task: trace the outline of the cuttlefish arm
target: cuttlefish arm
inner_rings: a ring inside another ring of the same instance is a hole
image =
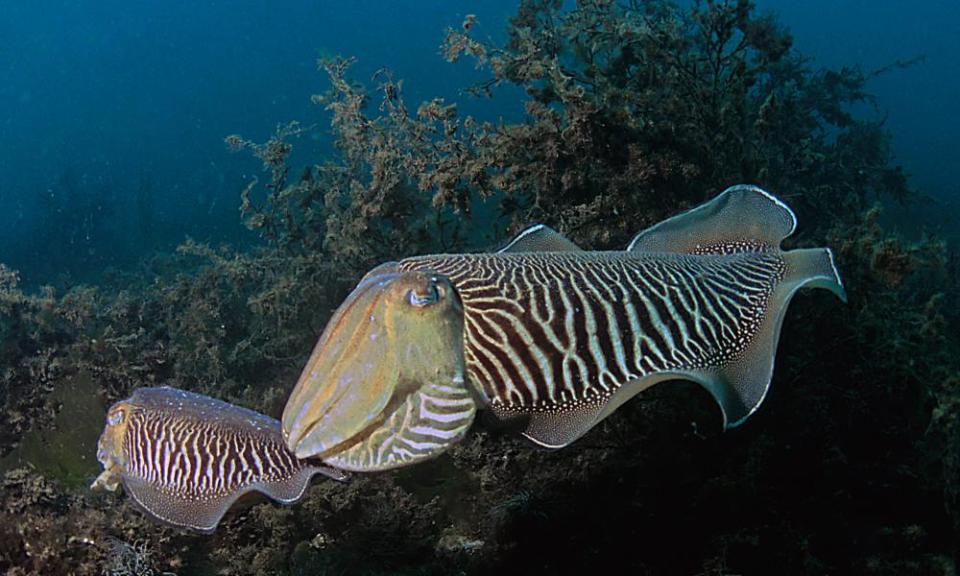
[[[391,263],[369,272],[335,313],[318,342],[284,410],[282,425],[288,448],[300,458],[314,457],[340,469],[359,471],[385,470],[407,465],[439,455],[462,438],[474,419],[478,402],[466,382],[463,339],[463,312],[459,296],[447,277],[426,271],[400,273]]]
[[[98,443],[98,459],[105,469],[92,484],[91,489],[114,491],[121,485],[134,503],[151,517],[165,523],[205,533],[212,532],[230,507],[241,497],[251,492],[258,492],[284,504],[299,501],[314,474],[323,474],[341,481],[347,474],[316,461],[296,459],[283,442],[278,421],[247,409],[197,394],[165,387],[137,389],[129,399],[116,403],[108,412],[106,425]]]

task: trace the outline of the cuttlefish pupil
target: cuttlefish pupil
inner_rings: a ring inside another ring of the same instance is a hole
[[[108,426],[114,426],[118,425],[123,422],[124,414],[124,409],[118,409],[108,415]]]
[[[438,302],[444,297],[445,289],[438,285],[438,281],[437,277],[431,277],[424,293],[416,289],[412,289],[408,291],[408,301],[412,306],[419,307],[429,306]]]

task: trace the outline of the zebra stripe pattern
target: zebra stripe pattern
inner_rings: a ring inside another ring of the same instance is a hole
[[[402,406],[393,412],[384,423],[362,441],[351,448],[326,459],[325,462],[340,469],[360,471],[378,468],[382,469],[398,467],[421,460],[443,450],[463,437],[471,425],[475,415],[476,405],[462,381],[449,385],[430,383],[422,387],[408,397]]]
[[[558,252],[432,256],[411,258],[400,262],[400,270],[433,270],[448,277],[462,298],[465,320],[465,357],[470,380],[482,388],[496,409],[523,412],[564,411],[604,401],[625,383],[660,371],[718,368],[740,355],[758,332],[774,288],[784,275],[785,266],[780,253],[757,246],[730,246],[711,247],[710,254],[661,254],[618,252]]]
[[[275,430],[256,430],[245,432],[218,422],[179,418],[175,415],[140,409],[128,414],[129,422],[123,445],[128,474],[145,481],[160,491],[191,501],[204,501],[233,494],[254,484],[279,482],[292,478],[307,465],[298,460],[286,449],[279,431],[279,423]]]
[[[122,483],[127,494],[143,511],[158,521],[205,533],[211,533],[235,501],[248,492],[257,491],[282,503],[292,503],[301,497],[314,474],[321,473],[339,480],[347,478],[343,472],[312,461],[296,459],[283,442],[279,421],[247,409],[201,395],[167,387],[137,389],[129,399],[113,404],[107,415],[107,423],[98,443],[98,459],[105,469],[91,487],[113,491]]]

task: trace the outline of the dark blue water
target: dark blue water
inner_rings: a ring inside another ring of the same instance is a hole
[[[814,63],[830,67],[858,65],[865,71],[874,71],[899,61],[922,57],[921,61],[904,69],[895,69],[871,79],[868,88],[878,99],[875,107],[860,112],[885,119],[885,125],[892,135],[895,161],[903,165],[917,190],[930,198],[906,210],[890,209],[889,224],[907,234],[915,234],[919,231],[934,231],[946,237],[955,246],[960,239],[960,157],[955,140],[960,128],[957,104],[960,100],[960,3],[950,0],[924,0],[917,2],[850,0],[839,1],[817,0],[794,2],[783,0],[757,1],[759,9],[770,8],[793,32],[796,48],[814,59]]]
[[[169,247],[188,235],[203,240],[239,241],[244,237],[237,212],[238,192],[249,177],[259,174],[259,165],[246,154],[230,155],[223,143],[223,137],[236,132],[256,141],[265,141],[278,123],[296,120],[308,125],[329,122],[320,107],[310,102],[310,96],[326,89],[324,75],[315,69],[318,56],[357,56],[354,77],[365,82],[382,66],[389,66],[406,84],[411,102],[438,96],[459,100],[459,89],[480,78],[470,65],[448,66],[437,52],[445,26],[458,26],[467,12],[480,14],[491,37],[498,37],[511,3],[464,3],[453,9],[445,2],[420,2],[409,5],[366,1],[342,3],[294,2],[280,10],[271,2],[123,2],[110,0],[93,4],[64,2],[4,2],[0,19],[0,233],[0,260],[22,270],[29,280],[35,260],[47,257],[53,246],[43,240],[53,220],[77,219],[77,212],[91,210],[99,221],[68,237],[85,257],[96,251],[106,252],[95,264],[124,262],[145,249]],[[111,240],[137,228],[138,197],[148,196],[152,234],[136,246],[118,246]],[[328,147],[322,138],[298,143],[299,162],[315,161]],[[466,102],[466,111],[494,118],[497,113],[487,102]]]
[[[925,59],[916,65],[879,76],[870,83],[870,89],[878,98],[879,111],[887,117],[887,126],[893,134],[897,158],[909,169],[917,186],[932,193],[956,196],[960,188],[960,158],[956,149],[955,139],[960,126],[956,103],[960,101],[960,3],[949,0],[924,0],[917,2],[850,0],[843,1],[813,0],[798,2],[769,0],[757,2],[760,9],[770,7],[794,33],[795,45],[800,51],[815,58],[817,63],[833,67],[859,64],[866,70],[875,70],[896,61],[922,55]]]
[[[464,111],[489,119],[518,113],[504,98],[495,103],[473,100],[460,89],[480,77],[470,64],[447,65],[437,52],[445,26],[458,26],[466,13],[478,14],[481,34],[498,40],[514,2],[333,2],[292,1],[279,8],[272,2],[183,1],[22,2],[4,1],[0,15],[0,260],[22,269],[25,276],[46,280],[58,266],[34,267],[57,246],[96,267],[129,262],[151,250],[169,248],[188,235],[202,240],[240,242],[249,237],[238,223],[237,192],[260,168],[248,155],[230,155],[221,141],[226,134],[236,133],[263,141],[278,123],[294,120],[323,127],[328,118],[308,98],[325,87],[323,75],[315,70],[318,55],[356,55],[355,78],[365,81],[382,65],[404,80],[409,102],[440,96],[461,103]],[[960,4],[949,0],[906,2],[760,0],[759,11],[774,11],[793,32],[797,47],[819,66],[861,65],[867,71],[922,54],[926,59],[909,69],[892,71],[869,82],[879,104],[861,112],[883,116],[893,134],[896,157],[911,174],[916,187],[949,204],[960,194],[960,165],[953,139],[960,130],[955,104],[960,98]],[[298,162],[316,161],[330,146],[320,136],[298,143]],[[91,222],[51,238],[50,227],[70,227],[78,212]],[[137,238],[117,247],[116,238]]]

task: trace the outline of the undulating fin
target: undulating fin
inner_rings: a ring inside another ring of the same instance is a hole
[[[676,379],[692,379],[686,372],[677,371],[656,373],[624,383],[610,397],[601,399],[593,403],[587,403],[570,410],[533,412],[527,415],[522,434],[530,440],[541,446],[554,449],[565,447],[578,439],[627,401],[643,390],[665,380]],[[519,416],[495,405],[490,407],[497,418],[507,422],[515,419]]]
[[[214,493],[201,499],[187,499],[179,494],[167,491],[142,478],[130,476],[124,482],[124,486],[129,496],[139,509],[155,520],[166,524],[207,534],[213,533],[224,516],[240,498],[254,492],[259,492],[280,503],[289,504],[296,502],[302,497],[313,476],[322,470],[318,468],[307,466],[299,470],[293,475],[278,481],[256,482],[229,493]]]
[[[785,312],[794,294],[802,287],[826,288],[846,302],[846,294],[829,248],[796,249],[782,254],[785,266],[783,278],[773,290],[758,330],[744,350],[715,370],[691,371],[688,376],[706,387],[721,407],[726,428],[738,426],[759,408],[769,389],[773,372],[775,356]]]
[[[498,251],[498,253],[548,252],[574,252],[582,250],[576,244],[546,225],[540,224],[529,227],[522,231],[510,242]]]
[[[130,399],[115,404],[108,413],[106,426],[98,444],[98,457],[105,470],[92,488],[114,490],[121,482],[131,499],[151,517],[172,525],[206,533],[212,532],[227,511],[237,499],[251,492],[258,492],[283,503],[292,503],[302,496],[313,475],[321,473],[340,480],[347,478],[344,472],[314,462],[299,460],[288,451],[282,439],[279,421],[247,409],[194,393],[164,387],[137,389]]]
[[[592,428],[600,419],[600,414],[603,410],[603,404],[593,404],[581,406],[569,411],[548,411],[531,413],[524,415],[515,412],[504,410],[501,406],[494,404],[490,408],[494,415],[502,422],[510,422],[524,417],[522,434],[531,441],[541,446],[554,449],[564,447],[576,440]]]
[[[626,249],[629,252],[729,253],[746,250],[776,248],[784,238],[792,234],[796,226],[796,217],[788,206],[771,194],[758,187],[749,185],[740,185],[729,188],[712,200],[692,209],[663,221],[637,234]]]

